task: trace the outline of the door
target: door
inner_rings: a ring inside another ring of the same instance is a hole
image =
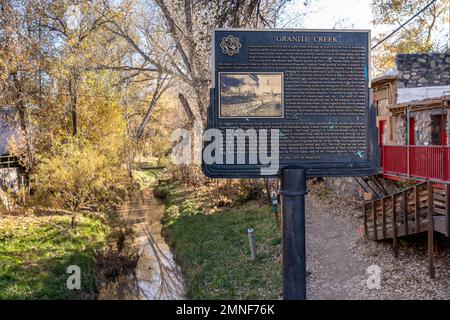
[[[447,133],[446,128],[447,122],[446,115],[432,115],[431,117],[432,141],[432,145],[447,145]]]
[[[381,120],[380,122],[379,120],[379,128],[378,133],[379,131],[378,141],[380,148],[381,166],[382,168],[383,164],[383,143],[384,145],[383,138],[385,133],[386,127],[386,122],[385,120]]]
[[[447,145],[448,143],[447,126],[447,115],[445,114],[443,114],[441,120],[442,139],[442,145]]]

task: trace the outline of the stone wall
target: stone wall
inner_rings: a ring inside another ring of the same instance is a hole
[[[415,144],[421,146],[426,146],[432,144],[432,126],[431,118],[433,110],[424,110],[411,113],[410,116],[414,118],[415,128]],[[405,118],[399,115],[395,117],[396,121],[394,127],[394,145],[406,145],[406,134],[407,130]],[[447,124],[446,128],[447,132],[447,136],[450,137],[450,113],[447,113]],[[446,142],[450,145],[450,139]]]
[[[406,143],[406,130],[407,130],[405,117],[397,116],[396,119],[395,123],[393,124],[394,128],[393,133],[394,133],[393,138],[394,145],[405,145]]]
[[[443,86],[450,85],[450,50],[448,50],[444,53],[429,53],[407,54],[398,54],[396,58],[396,65],[398,72],[398,87],[401,88],[435,86]]]
[[[410,116],[414,118],[415,128],[415,144],[420,146],[426,146],[432,144],[432,126],[431,117],[433,113],[440,110],[433,109],[435,110],[424,110],[411,113]],[[396,120],[394,126],[394,145],[406,145],[406,134],[407,130],[405,118],[398,115],[394,117]],[[447,136],[447,144],[450,145],[450,112],[447,112],[447,122],[446,126]]]
[[[425,110],[414,113],[415,129],[415,144],[424,146],[431,145],[432,140],[431,131],[431,110]]]

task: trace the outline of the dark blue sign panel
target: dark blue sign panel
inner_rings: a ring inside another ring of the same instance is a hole
[[[213,80],[207,130],[204,137],[203,170],[206,175],[212,177],[254,177],[278,175],[283,167],[300,166],[306,169],[309,176],[353,176],[374,174],[379,165],[375,120],[375,108],[371,107],[369,87],[370,75],[370,31],[304,30],[286,30],[216,29],[213,36]]]

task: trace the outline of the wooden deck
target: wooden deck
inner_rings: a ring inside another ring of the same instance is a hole
[[[366,236],[371,239],[376,240],[392,239],[393,243],[394,256],[398,258],[398,238],[409,235],[427,232],[428,236],[429,269],[430,277],[434,278],[434,251],[433,244],[434,232],[438,232],[448,237],[450,236],[450,185],[446,184],[440,184],[427,181],[393,194],[377,200],[368,202],[364,204],[364,227]]]

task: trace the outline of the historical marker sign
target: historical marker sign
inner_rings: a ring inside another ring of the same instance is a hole
[[[308,176],[352,176],[373,174],[378,166],[378,151],[376,144],[375,111],[370,106],[370,31],[302,30],[284,30],[216,29],[213,38],[213,87],[211,91],[211,104],[208,116],[208,129],[216,129],[214,134],[205,135],[203,171],[210,177],[255,177],[277,175],[284,168],[296,165],[306,169]],[[205,153],[210,155],[205,161]]]

